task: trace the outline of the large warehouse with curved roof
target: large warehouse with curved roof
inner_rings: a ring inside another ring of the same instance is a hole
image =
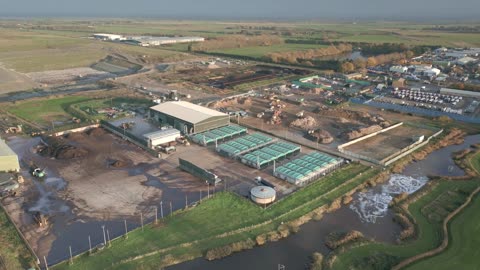
[[[189,102],[181,101],[171,101],[156,105],[150,108],[150,116],[157,121],[163,126],[172,126],[180,131],[184,134],[190,134],[197,133],[224,126],[229,125],[230,120],[229,115],[224,113],[201,106]]]

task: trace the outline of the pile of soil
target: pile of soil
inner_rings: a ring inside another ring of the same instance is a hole
[[[327,131],[326,130],[318,129],[320,130],[316,130],[313,134],[310,135],[312,136],[316,139],[315,140],[322,144],[328,144],[332,143],[334,139],[332,135]]]
[[[307,117],[297,119],[291,122],[290,125],[292,127],[297,127],[306,130],[311,129],[317,125],[316,119],[310,116],[305,116]]]
[[[378,115],[372,115],[369,113],[342,109],[336,108],[322,108],[317,108],[317,113],[322,116],[326,116],[338,118],[342,118],[342,121],[348,120],[353,121],[358,121],[363,123],[367,125],[379,125],[382,127],[387,127],[391,125],[389,122],[382,117]]]
[[[210,106],[211,107],[216,109],[218,108],[222,108],[231,107],[239,104],[247,106],[250,106],[252,103],[252,99],[249,97],[236,97],[238,98],[225,99],[225,100],[213,102]]]
[[[345,133],[344,137],[348,140],[352,140],[369,134],[382,130],[382,127],[378,125],[373,125],[371,126],[362,128]]]
[[[42,137],[42,144],[38,148],[38,153],[43,156],[52,157],[58,159],[69,159],[78,158],[86,156],[90,152],[86,149],[69,144],[63,137]]]
[[[129,164],[128,162],[121,160],[111,160],[109,163],[110,166],[116,168],[123,168],[128,166]]]
[[[95,136],[93,137],[105,135],[106,133],[106,131],[102,128],[95,128],[88,130],[86,133],[90,136]]]

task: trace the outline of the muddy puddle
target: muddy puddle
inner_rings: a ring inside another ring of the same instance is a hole
[[[283,265],[287,269],[293,269],[304,270],[308,265],[310,255],[314,252],[320,252],[326,255],[330,250],[324,245],[326,236],[332,232],[355,230],[362,232],[366,237],[382,242],[395,243],[396,237],[401,230],[400,226],[392,221],[393,213],[388,208],[388,204],[394,196],[403,192],[412,193],[421,188],[428,180],[427,175],[443,175],[450,176],[461,175],[465,173],[451,160],[452,153],[468,148],[472,145],[480,142],[480,135],[466,136],[464,144],[450,146],[433,152],[425,159],[408,165],[401,174],[392,174],[388,182],[363,192],[354,195],[354,199],[349,206],[344,206],[335,212],[324,216],[321,221],[312,221],[302,226],[299,232],[277,242],[269,243],[260,247],[234,254],[221,260],[209,261],[201,258],[170,267],[169,270],[206,269],[213,270],[230,269],[234,270],[249,269],[279,269],[279,265]]]

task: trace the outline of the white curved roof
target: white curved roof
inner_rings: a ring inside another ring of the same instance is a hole
[[[185,121],[194,124],[201,122],[208,119],[212,117],[223,116],[228,116],[227,114],[198,105],[189,102],[181,101],[171,101],[169,102],[162,103],[155,106],[151,107],[151,109],[171,116]]]

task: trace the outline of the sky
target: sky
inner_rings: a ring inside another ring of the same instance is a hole
[[[271,19],[281,20],[302,19],[338,19],[342,20],[369,19],[467,19],[480,19],[480,0],[0,0],[0,16],[35,17],[136,17],[194,19]]]

